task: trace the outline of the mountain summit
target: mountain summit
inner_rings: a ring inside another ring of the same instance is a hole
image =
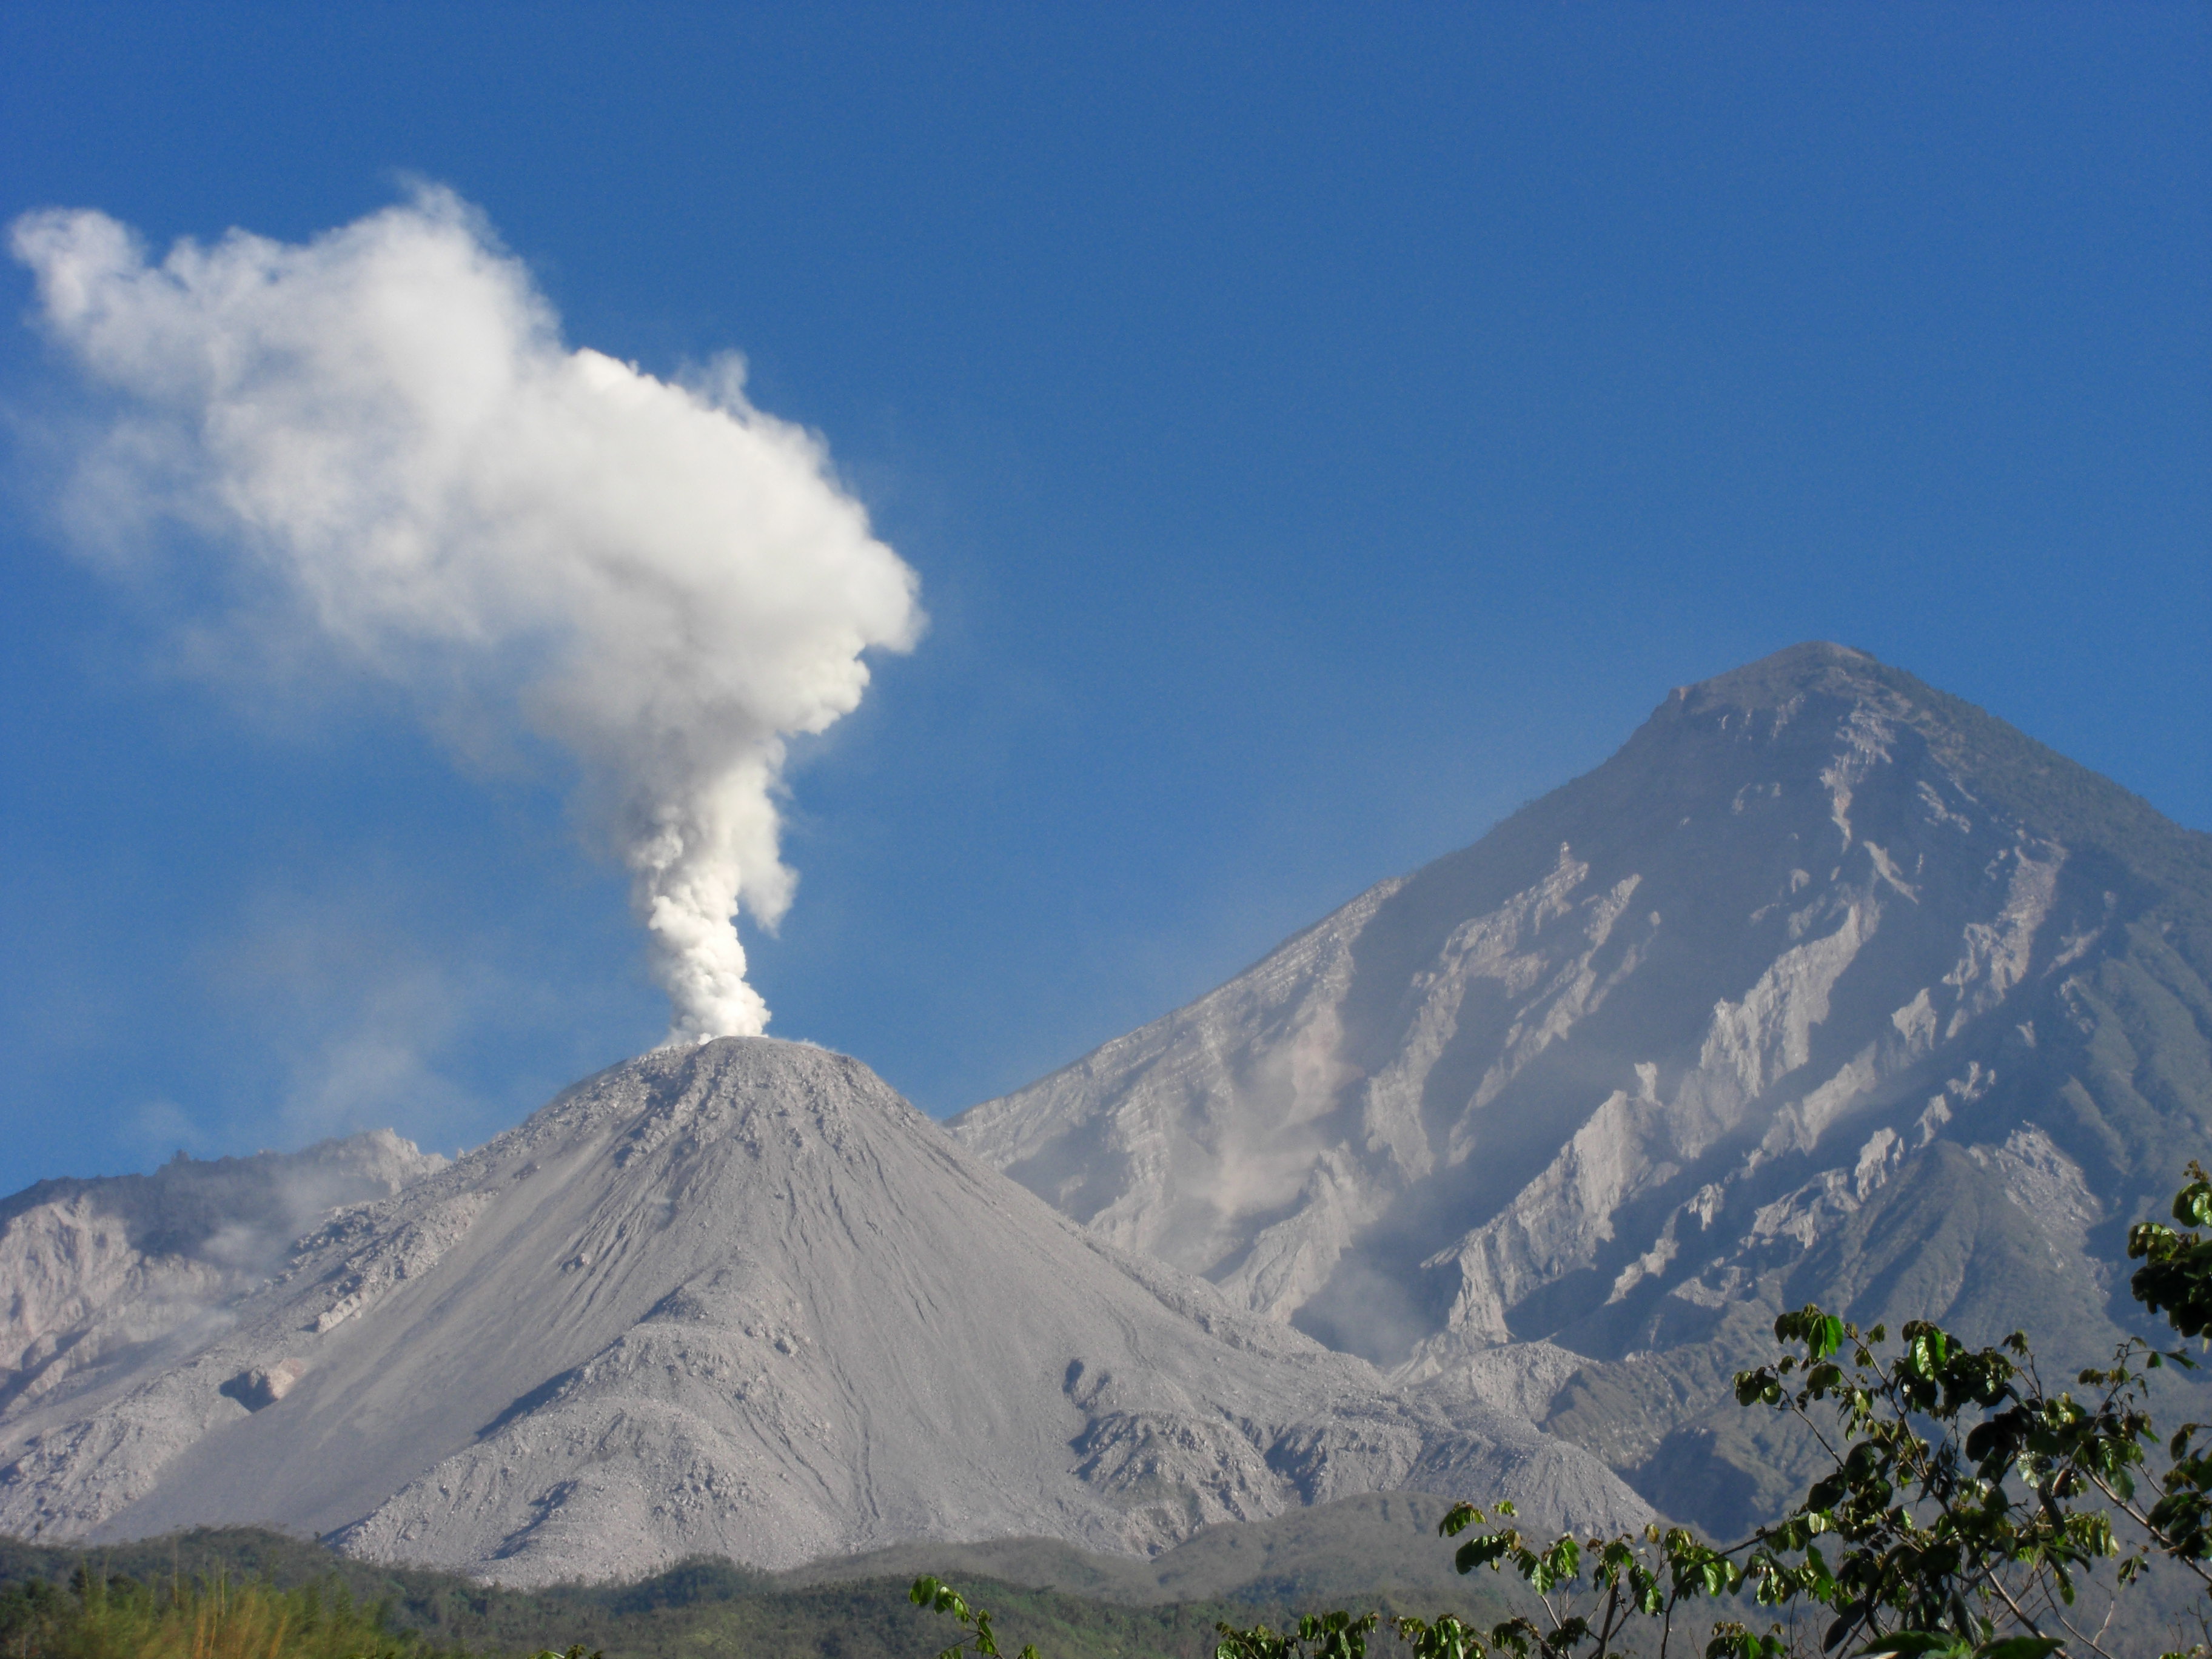
[[[1463,1390],[1518,1406],[1597,1451],[1673,1512],[1733,1525],[1782,1490],[1789,1456],[1731,1443],[1726,1377],[1781,1308],[1818,1297],[1863,1319],[1934,1316],[1990,1339],[2023,1323],[2087,1357],[2114,1335],[2119,1236],[2205,1147],[2212,1088],[2212,838],[2172,824],[2141,800],[1980,711],[1858,651],[1808,643],[1669,696],[1611,761],[1503,821],[1474,846],[1366,892],[1210,995],[951,1124],[956,1138],[1104,1238],[1202,1275],[1237,1304],[1391,1366],[1401,1384]]]

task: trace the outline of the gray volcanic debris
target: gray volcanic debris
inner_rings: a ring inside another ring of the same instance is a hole
[[[1445,1412],[1395,1395],[1369,1364],[1236,1306],[1204,1283],[1094,1238],[958,1147],[856,1061],[802,1044],[729,1039],[632,1060],[568,1091],[514,1130],[385,1201],[344,1211],[301,1243],[281,1276],[232,1305],[228,1328],[157,1366],[63,1386],[0,1417],[0,1529],[104,1539],[216,1520],[263,1520],[324,1533],[361,1556],[447,1565],[520,1583],[645,1571],[699,1552],[772,1567],[906,1540],[1031,1534],[1121,1551],[1158,1551],[1216,1518],[1259,1519],[1304,1503],[1396,1486],[1517,1491],[1539,1516],[1577,1526],[1634,1522],[1648,1511],[1595,1457],[1498,1411]]]
[[[956,1138],[1106,1239],[1202,1275],[1241,1305],[1395,1368],[1400,1383],[1528,1413],[1600,1452],[1675,1512],[1733,1525],[1782,1491],[1772,1450],[1716,1443],[1732,1421],[1728,1372],[1763,1349],[1774,1310],[1818,1297],[1863,1318],[1942,1317],[1987,1340],[2024,1323],[2067,1358],[2094,1358],[2130,1316],[2117,1263],[2124,1221],[2149,1211],[2205,1145],[2212,1082],[2212,842],[1986,715],[1856,651],[1815,644],[1673,694],[1613,759],[1413,876],[1378,885],[1202,1000],[950,1125]]]
[[[148,1346],[194,1328],[283,1266],[293,1239],[342,1206],[386,1197],[447,1163],[386,1130],[319,1143],[300,1152],[196,1161],[181,1155],[151,1175],[45,1181],[0,1203],[0,1407],[40,1395],[88,1368],[143,1363]]]

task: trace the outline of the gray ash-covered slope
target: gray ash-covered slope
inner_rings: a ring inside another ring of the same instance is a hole
[[[1664,1508],[1727,1527],[1771,1506],[1802,1465],[1802,1448],[1762,1439],[1729,1398],[1729,1370],[1765,1352],[1773,1311],[1816,1297],[1863,1319],[1936,1316],[1986,1340],[2024,1324],[2066,1358],[2095,1358],[2130,1316],[2119,1262],[2124,1227],[2171,1193],[2212,1120],[2212,842],[1988,715],[1857,652],[1808,644],[1670,696],[1612,761],[1512,816],[1473,847],[1368,892],[1209,996],[951,1124],[963,1142],[1108,1240],[1204,1275],[1241,1304],[1396,1367],[1400,1382],[1511,1404],[1604,1455]]]
[[[446,1164],[387,1130],[323,1142],[296,1153],[196,1160],[181,1154],[151,1175],[45,1181],[0,1202],[0,1408],[44,1394],[88,1369],[140,1364],[150,1346],[186,1331],[283,1266],[291,1242],[339,1206],[386,1197]]]
[[[1098,1242],[956,1146],[856,1061],[802,1044],[735,1038],[640,1058],[576,1086],[510,1133],[388,1200],[341,1212],[275,1279],[227,1307],[228,1329],[118,1375],[91,1376],[0,1419],[0,1532],[112,1539],[210,1521],[263,1522],[333,1535],[351,1553],[461,1569],[522,1584],[646,1571],[701,1552],[772,1568],[912,1538],[972,1539],[1029,1534],[1130,1552],[1167,1547],[1211,1519],[1263,1517],[1301,1503],[1381,1488],[1517,1490],[1550,1518],[1589,1523],[1639,1518],[1643,1506],[1596,1459],[1500,1413],[1447,1417],[1393,1395],[1370,1365],[1230,1305],[1205,1285]]]

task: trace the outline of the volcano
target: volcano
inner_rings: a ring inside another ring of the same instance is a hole
[[[2100,1359],[2132,1318],[2120,1269],[2125,1223],[2153,1212],[2212,1139],[2212,841],[1979,710],[1855,650],[1812,643],[1672,694],[1612,759],[1421,871],[1376,886],[1201,1000],[951,1124],[955,1137],[1104,1240],[1201,1275],[1237,1304],[1389,1367],[1401,1387],[1491,1400],[1599,1453],[1664,1510],[1728,1530],[1760,1516],[1812,1466],[1790,1447],[1751,1443],[1729,1388],[1733,1369],[1765,1358],[1774,1314],[1815,1299],[1864,1322],[1926,1316],[1988,1341],[2024,1325],[2066,1360]]]
[[[1635,1522],[1648,1511],[1597,1460],[1498,1410],[1450,1413],[1392,1392],[1368,1363],[1231,1304],[1203,1282],[1092,1237],[962,1149],[857,1061],[806,1044],[732,1038],[647,1055],[583,1083],[489,1145],[380,1199],[340,1208],[258,1288],[155,1343],[81,1370],[8,1416],[0,1528],[20,1535],[106,1539],[220,1522],[259,1522],[324,1534],[353,1554],[451,1567],[518,1584],[642,1573],[702,1552],[770,1569],[903,1540],[1036,1535],[1123,1553],[1164,1549],[1213,1519],[1258,1519],[1303,1504],[1375,1490],[1510,1490],[1561,1524]]]

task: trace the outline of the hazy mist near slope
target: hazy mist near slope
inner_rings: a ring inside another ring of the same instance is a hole
[[[0,1315],[0,1410],[38,1396],[90,1368],[130,1364],[146,1346],[189,1329],[281,1268],[295,1240],[340,1207],[392,1195],[448,1162],[385,1130],[317,1144],[298,1152],[197,1161],[180,1155],[150,1175],[44,1181],[0,1202],[0,1285],[7,1288]]]

